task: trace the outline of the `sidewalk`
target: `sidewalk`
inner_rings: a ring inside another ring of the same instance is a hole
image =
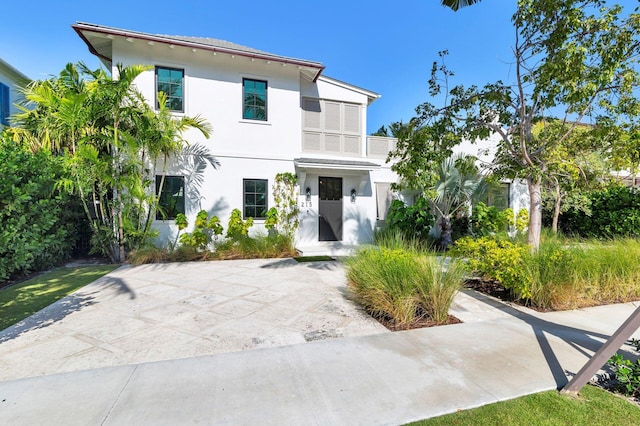
[[[0,383],[0,424],[15,425],[57,424],[74,425],[102,424],[107,425],[136,424],[170,425],[181,424],[240,424],[395,425],[563,386],[568,380],[635,309],[636,304],[613,305],[566,312],[542,313],[509,307],[471,292],[465,292],[456,299],[455,314],[467,323],[401,332],[342,338],[285,346],[44,376]]]

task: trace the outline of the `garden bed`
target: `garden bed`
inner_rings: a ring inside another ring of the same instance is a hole
[[[383,318],[377,318],[374,316],[371,317],[375,319],[386,328],[391,331],[399,331],[415,329],[424,328],[462,323],[463,322],[454,316],[449,315],[447,320],[445,322],[439,323],[428,318],[422,318],[417,320],[410,324],[406,325],[396,325],[392,319],[387,317]]]

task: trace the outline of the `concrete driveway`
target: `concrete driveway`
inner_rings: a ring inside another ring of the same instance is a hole
[[[293,344],[338,337],[387,333],[386,329],[346,298],[346,282],[343,267],[337,262],[298,263],[292,259],[269,259],[157,264],[134,267],[124,266],[8,329],[0,332],[0,381],[64,372],[182,358]]]

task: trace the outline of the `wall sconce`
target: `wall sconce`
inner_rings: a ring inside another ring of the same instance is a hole
[[[309,202],[311,201],[311,191],[310,187],[307,187],[306,190],[306,201]]]
[[[350,195],[351,199],[351,203],[355,203],[356,201],[356,194],[357,194],[355,189],[352,189]]]

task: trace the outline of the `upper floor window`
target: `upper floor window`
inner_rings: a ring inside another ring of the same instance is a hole
[[[163,92],[166,97],[166,105],[171,111],[184,112],[183,104],[184,92],[183,93],[184,83],[184,70],[157,66],[155,69],[156,73],[156,107],[159,107],[158,93]]]
[[[260,120],[267,121],[267,83],[266,81],[243,78],[243,119]]]
[[[265,219],[268,208],[267,210],[267,191],[268,181],[265,179],[243,179],[244,211],[244,219],[251,217],[257,219]]]
[[[156,220],[172,220],[176,218],[179,213],[185,214],[185,181],[183,176],[164,176],[164,181],[162,175],[156,175],[156,194],[159,194],[158,208],[156,212]]]
[[[8,86],[0,82],[0,124],[9,125],[8,119],[10,112],[9,113],[10,105],[10,90]]]

